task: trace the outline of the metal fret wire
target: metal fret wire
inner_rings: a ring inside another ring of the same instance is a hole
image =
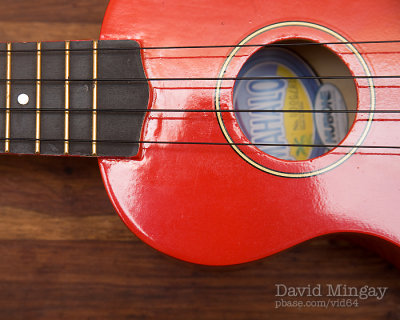
[[[40,153],[40,119],[41,97],[41,80],[40,82],[41,76],[41,42],[37,42],[37,77],[38,81],[36,81],[36,134],[35,149],[35,153],[38,154]]]
[[[70,74],[70,42],[66,40],[65,45],[65,80],[66,78],[65,85],[65,94],[64,92],[65,100],[65,107],[63,111],[65,112],[64,117],[64,153],[65,155],[69,154],[69,123],[70,117],[69,119],[70,95],[70,84],[69,80]]]
[[[98,46],[98,42],[97,41],[93,41],[93,83],[92,116],[92,154],[94,157],[97,153],[97,94],[98,84],[97,80],[98,62],[97,64],[98,58],[97,50]]]
[[[6,86],[6,104],[5,125],[5,143],[4,150],[7,154],[10,150],[10,122],[11,92],[11,81],[10,83],[11,75],[11,61],[12,57],[11,53],[12,45],[11,43],[7,43],[7,54],[6,79],[7,77]]]

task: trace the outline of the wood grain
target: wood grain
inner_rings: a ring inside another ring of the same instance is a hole
[[[400,290],[399,271],[373,252],[336,237],[327,237],[316,239],[258,262],[225,268],[214,268],[187,264],[162,255],[141,242],[129,232],[114,212],[103,187],[96,160],[73,158],[1,156],[0,164],[0,319],[230,319],[332,319],[343,318],[364,319],[400,319]],[[45,0],[2,0],[0,6],[0,41],[17,41],[83,39],[98,38],[101,20],[107,4],[105,0],[71,0],[67,1]],[[380,301],[373,299],[360,300],[359,308],[275,308],[275,286],[278,282],[288,285],[343,284],[350,286],[389,286],[388,294]]]

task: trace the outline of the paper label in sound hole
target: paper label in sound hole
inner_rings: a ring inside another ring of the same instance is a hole
[[[279,112],[283,111],[312,111],[315,98],[320,86],[320,81],[315,77],[316,75],[306,62],[293,52],[280,48],[267,48],[257,52],[248,60],[239,73],[238,77],[272,77],[268,79],[256,79],[236,82],[234,90],[234,109],[239,110],[250,110],[255,112],[237,112],[236,114],[240,127],[249,140],[253,143],[262,151],[277,158],[288,160],[304,160],[317,157],[323,153],[326,148],[311,147],[303,145],[322,144],[316,133],[314,115],[310,112]],[[258,112],[264,109],[271,112]]]
[[[316,96],[314,106],[314,110],[322,110],[327,112],[315,113],[315,121],[317,132],[322,144],[327,145],[338,145],[345,137],[348,131],[348,117],[347,113],[339,113],[331,112],[329,111],[347,110],[343,96],[337,87],[330,83],[328,83],[321,86]],[[326,150],[330,150],[334,147],[326,147]]]

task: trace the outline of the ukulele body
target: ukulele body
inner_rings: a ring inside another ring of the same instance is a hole
[[[374,235],[395,244],[400,245],[400,218],[398,206],[400,187],[400,149],[336,148],[315,159],[300,161],[285,161],[267,155],[254,146],[167,144],[142,143],[137,157],[130,159],[100,159],[99,164],[106,187],[114,206],[124,222],[137,236],[153,247],[173,257],[196,263],[214,265],[236,264],[262,258],[311,238],[335,232],[354,232]],[[182,0],[152,1],[111,0],[102,26],[101,39],[135,39],[143,47],[267,44],[284,40],[328,42],[400,39],[400,4],[397,0],[373,1],[288,1],[201,0],[194,3]],[[357,114],[343,145],[400,145],[400,117],[394,113],[373,113],[381,109],[399,109],[400,91],[398,79],[369,79],[369,75],[400,75],[399,51],[393,43],[380,44],[326,45],[346,64],[353,75],[362,75],[367,78],[354,79],[357,96],[357,109],[369,111]],[[194,48],[143,50],[142,57],[147,78],[205,78],[236,77],[246,60],[260,48],[250,47]],[[249,143],[238,124],[234,113],[149,112],[144,121],[141,141],[189,141]],[[232,103],[234,81],[150,81],[150,109],[182,109],[233,110]]]

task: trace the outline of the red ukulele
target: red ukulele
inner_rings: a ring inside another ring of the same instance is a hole
[[[400,87],[400,2],[393,0],[336,1],[296,0],[258,1],[199,0],[194,3],[182,0],[156,1],[111,0],[103,24],[100,41],[2,44],[0,60],[2,112],[0,117],[1,147],[7,153],[83,156],[97,156],[107,192],[120,217],[137,236],[153,247],[173,257],[200,264],[221,265],[242,263],[267,256],[314,237],[337,232],[353,232],[373,235],[400,246],[400,218],[397,206],[400,188]],[[391,246],[393,261],[400,261],[395,246]]]

